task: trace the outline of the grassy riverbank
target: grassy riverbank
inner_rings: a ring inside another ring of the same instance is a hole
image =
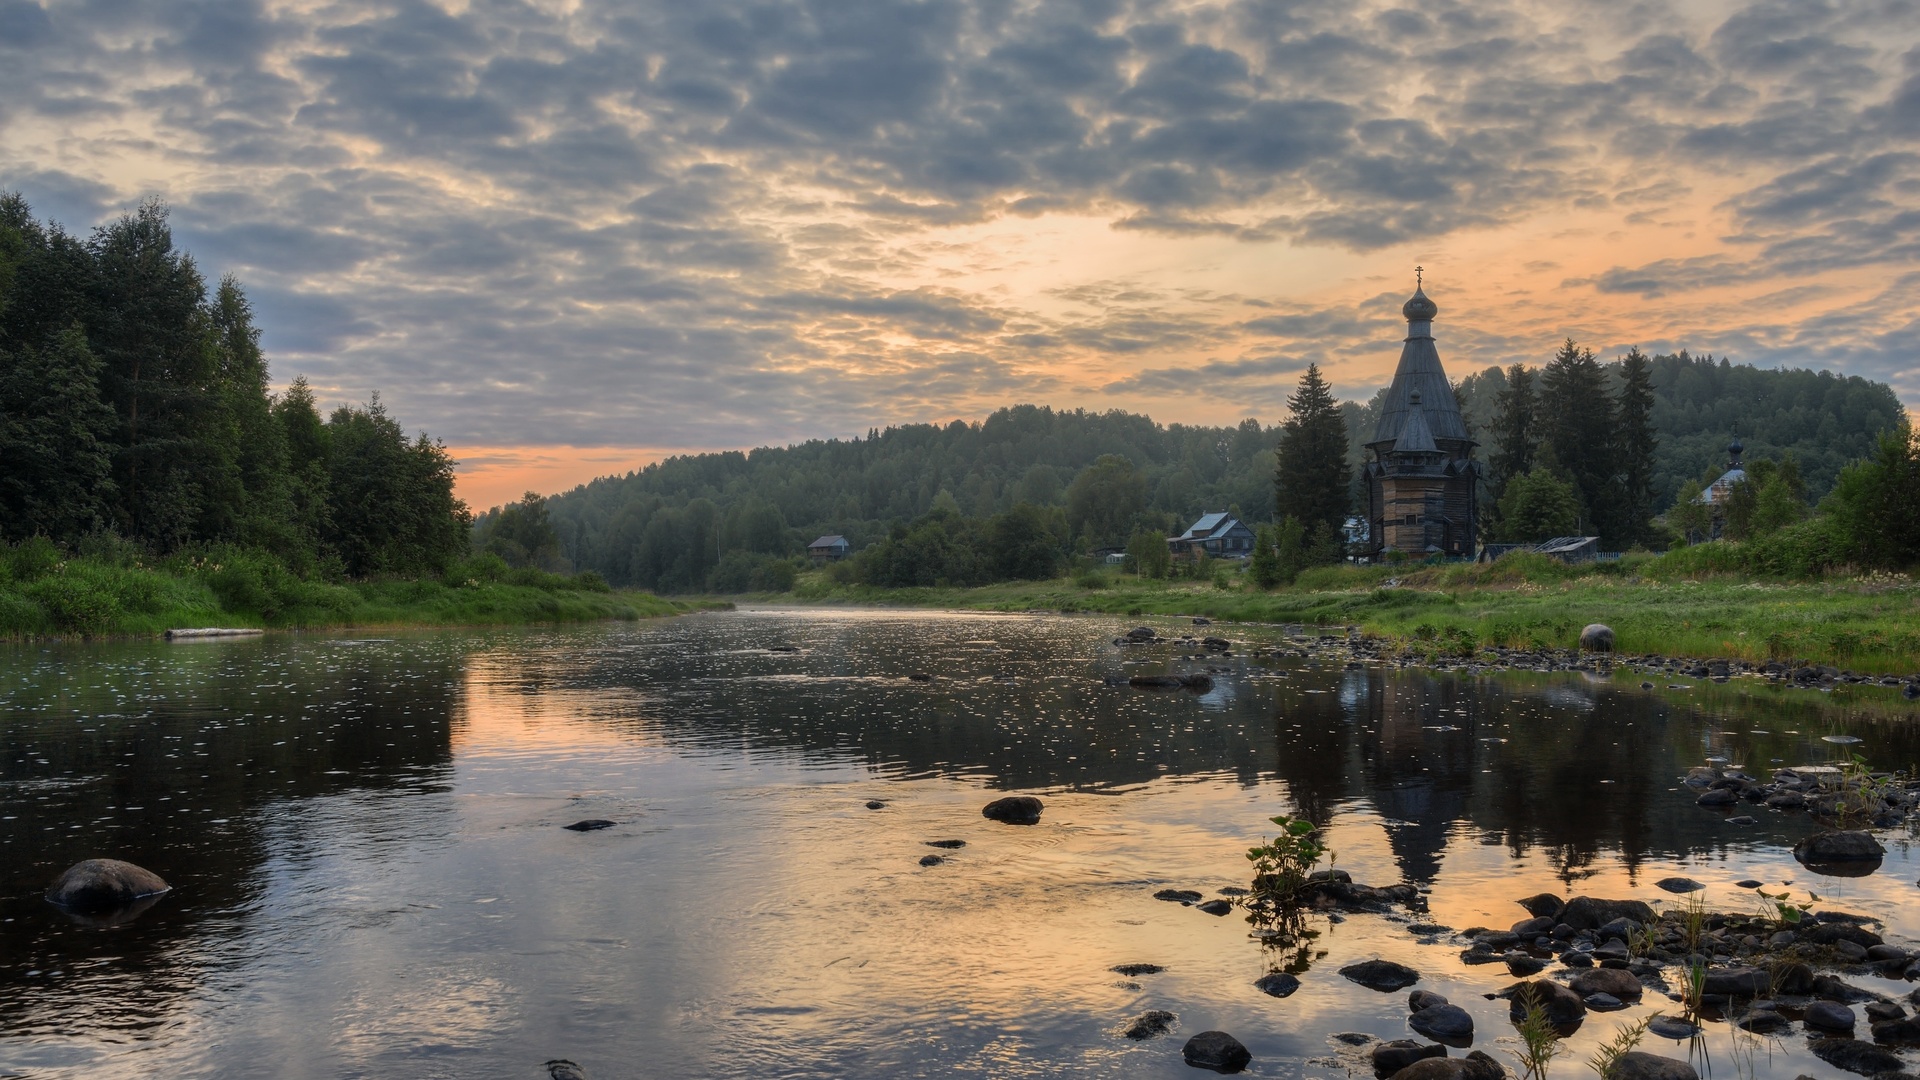
[[[1352,626],[1427,653],[1455,654],[1482,646],[1573,647],[1584,624],[1602,621],[1615,629],[1620,651],[1683,657],[1803,660],[1869,673],[1909,674],[1920,670],[1920,585],[1901,575],[1842,577],[1803,582],[1679,576],[1673,563],[1652,556],[1575,568],[1530,555],[1488,565],[1336,567],[1308,571],[1289,589],[1254,591],[1236,574],[1225,588],[1203,581],[1153,580],[1115,573],[1094,573],[1042,582],[1013,582],[968,589],[886,589],[833,583],[821,574],[804,575],[788,599],[819,603],[892,604],[1000,611],[1044,610],[1204,616],[1225,621]]]
[[[593,574],[567,576],[508,569],[496,559],[484,557],[457,564],[441,579],[333,583],[301,579],[271,558],[253,552],[227,551],[148,562],[137,558],[106,556],[66,557],[52,548],[25,544],[0,554],[0,641],[48,637],[132,637],[154,635],[173,628],[215,626],[318,629],[540,624],[649,618],[675,614],[703,605],[665,600],[645,592],[611,590]]]

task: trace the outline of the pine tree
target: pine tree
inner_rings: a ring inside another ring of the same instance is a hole
[[[1651,361],[1635,346],[1621,361],[1622,384],[1619,392],[1615,430],[1620,484],[1619,542],[1622,546],[1649,540],[1654,509],[1654,479],[1658,441],[1653,424],[1652,412],[1655,400],[1651,378]]]
[[[1617,474],[1613,399],[1607,390],[1605,374],[1589,349],[1582,349],[1570,337],[1542,371],[1538,412],[1541,441],[1553,445],[1559,463],[1573,484],[1580,511],[1580,528],[1597,530],[1604,543],[1618,543],[1619,515],[1606,497],[1615,487]]]
[[[1534,383],[1535,372],[1517,361],[1505,373],[1505,388],[1496,396],[1497,414],[1492,423],[1493,446],[1490,461],[1489,497],[1483,504],[1491,520],[1490,534],[1498,533],[1499,505],[1507,485],[1533,468],[1538,445],[1537,411],[1538,401]]]
[[[1314,364],[1310,364],[1289,400],[1290,416],[1283,426],[1275,475],[1276,517],[1283,520],[1291,515],[1318,539],[1337,538],[1351,508],[1347,429],[1329,388]]]

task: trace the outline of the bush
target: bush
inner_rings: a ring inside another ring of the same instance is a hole
[[[46,536],[35,536],[20,542],[5,552],[4,565],[6,577],[12,581],[29,582],[54,572],[63,560],[62,551]]]
[[[21,592],[26,598],[37,603],[45,610],[48,621],[55,631],[92,636],[107,632],[121,616],[121,607],[110,584],[101,580],[100,575],[76,567],[73,573],[61,572],[41,576],[27,585]]]

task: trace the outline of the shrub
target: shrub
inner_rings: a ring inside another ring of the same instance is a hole
[[[24,582],[31,581],[51,573],[59,566],[62,560],[62,551],[46,536],[35,536],[20,542],[6,551],[4,561],[6,576],[12,580]]]

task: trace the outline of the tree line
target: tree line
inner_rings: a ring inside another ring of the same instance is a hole
[[[1384,397],[1340,402],[1316,369],[1297,391],[1283,424],[1247,419],[1234,426],[1162,425],[1138,414],[1014,406],[975,422],[887,427],[850,439],[816,440],[783,448],[679,456],[542,500],[538,495],[480,516],[477,541],[518,565],[595,570],[612,582],[670,592],[782,587],[818,535],[844,534],[862,556],[840,573],[877,584],[971,584],[1058,569],[1076,556],[1117,551],[1159,573],[1166,539],[1209,511],[1228,511],[1251,525],[1270,524],[1272,549],[1303,565],[1339,556],[1338,526],[1359,502],[1358,469]],[[1662,540],[1647,524],[1723,450],[1737,418],[1752,447],[1798,456],[1808,501],[1826,494],[1846,462],[1872,453],[1878,433],[1894,428],[1904,414],[1891,388],[1862,379],[1801,370],[1765,371],[1708,357],[1639,355],[1605,364],[1571,343],[1539,368],[1488,369],[1460,381],[1459,396],[1489,484],[1484,536],[1518,534],[1573,518],[1565,533],[1596,525],[1619,547]],[[1519,500],[1510,523],[1500,507],[1509,489],[1552,489],[1566,498]],[[526,543],[519,524],[538,517],[545,532]]]
[[[192,256],[175,247],[165,205],[151,201],[82,238],[36,218],[18,193],[0,196],[0,462],[0,541],[45,537],[71,549],[128,542],[156,555],[223,543],[270,553],[301,575],[327,578],[436,575],[469,550],[471,514],[453,494],[453,462],[444,446],[422,434],[411,439],[379,402],[337,408],[324,418],[305,380],[273,394],[251,304],[237,279],[227,275],[210,289]]]

